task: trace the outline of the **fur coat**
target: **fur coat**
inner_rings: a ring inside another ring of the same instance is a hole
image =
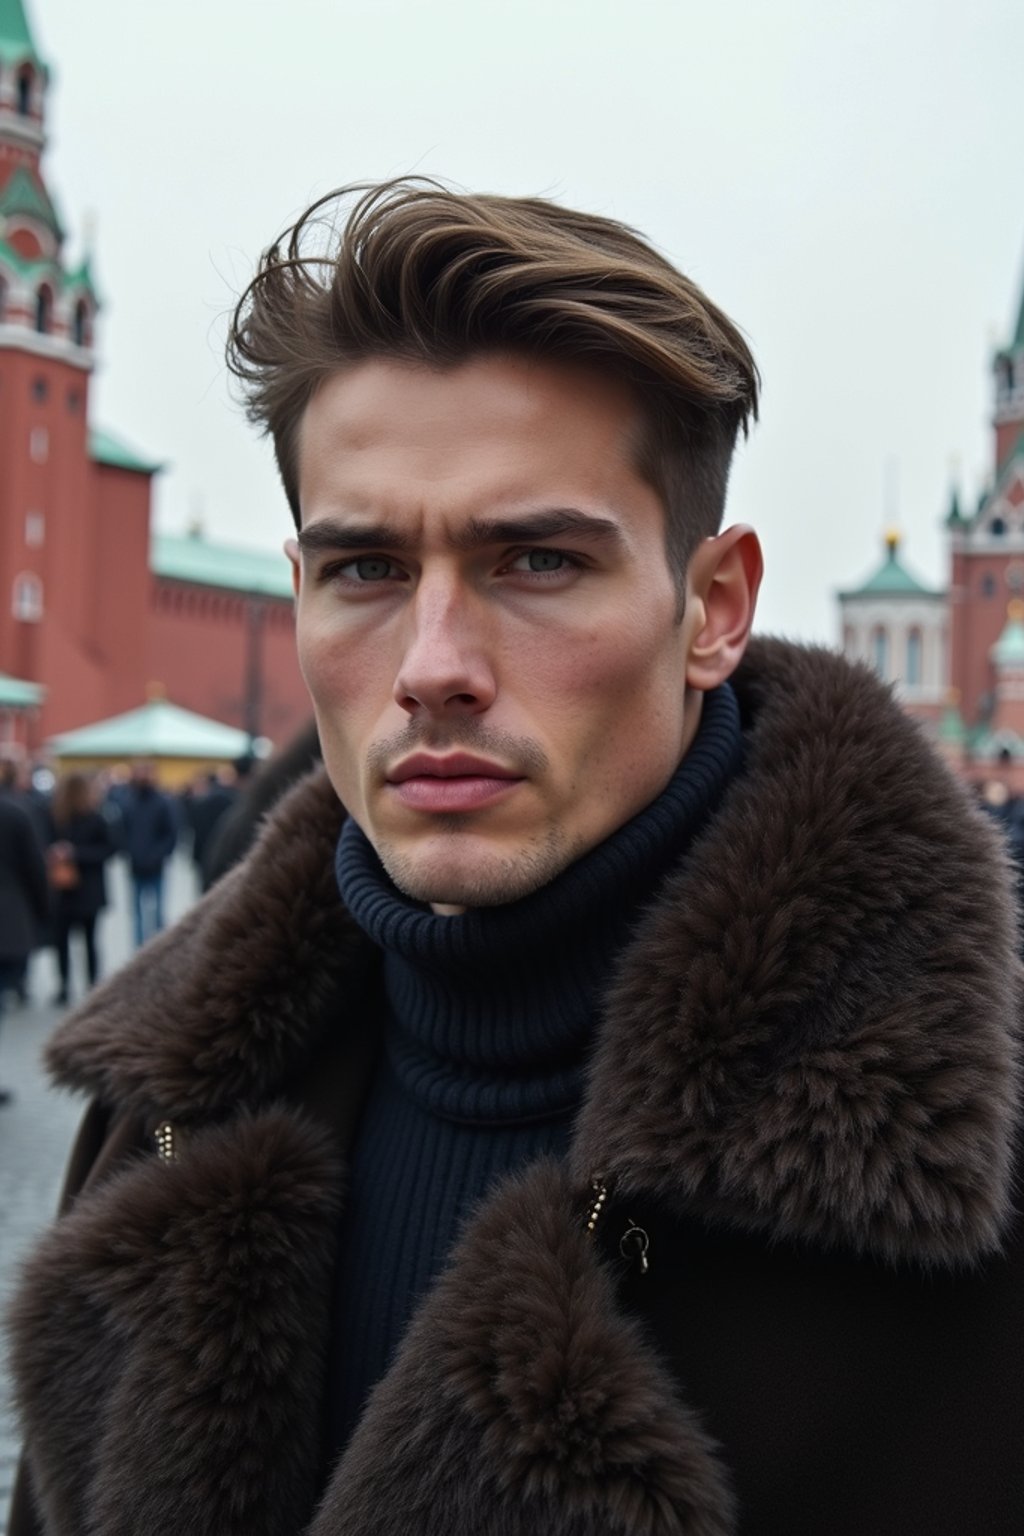
[[[95,1100],[73,1161],[67,1206],[28,1263],[12,1310],[12,1352],[28,1462],[11,1536],[130,1536],[157,1530],[208,1536],[814,1536],[1007,1536],[1020,1530],[1024,1278],[1014,1188],[1020,975],[1008,871],[996,834],[874,678],[825,652],[758,641],[736,680],[748,733],[747,762],[715,817],[658,894],[619,964],[600,1019],[587,1091],[566,1162],[542,1160],[503,1182],[467,1218],[448,1266],[418,1311],[339,1464],[321,1464],[331,1272],[345,1195],[345,1154],[373,1057],[377,959],[338,901],[332,858],[342,813],[322,773],[304,780],[277,808],[248,860],[66,1022],[48,1049],[53,1074]]]

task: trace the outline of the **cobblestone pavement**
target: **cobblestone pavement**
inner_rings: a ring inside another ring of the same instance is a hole
[[[0,1306],[4,1306],[22,1257],[54,1211],[69,1147],[83,1109],[83,1101],[49,1087],[41,1069],[40,1054],[48,1036],[65,1011],[50,1004],[58,989],[54,952],[42,951],[34,955],[29,976],[30,1003],[23,1008],[9,1007],[0,1023],[0,1084],[14,1091],[14,1102],[0,1109]],[[121,860],[115,860],[108,871],[111,905],[101,918],[98,933],[101,961],[108,975],[132,953],[127,877]],[[0,1358],[0,1534],[6,1530],[6,1515],[17,1452],[6,1371]],[[194,900],[195,883],[187,856],[180,854],[173,859],[168,880],[168,918],[174,921]],[[72,996],[81,996],[84,986],[84,956],[73,951]]]

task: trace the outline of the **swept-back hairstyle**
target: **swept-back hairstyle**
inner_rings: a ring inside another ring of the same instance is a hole
[[[234,314],[227,349],[228,368],[242,381],[248,416],[273,438],[277,462],[296,526],[300,526],[297,451],[300,418],[318,385],[348,364],[376,356],[445,367],[482,353],[508,351],[606,368],[634,388],[644,425],[635,449],[637,469],[663,497],[669,560],[679,580],[697,543],[720,527],[730,463],[738,432],[757,416],[759,377],[751,352],[736,326],[689,280],[625,225],[537,199],[465,194],[419,178],[342,189],[314,203],[265,253]]]

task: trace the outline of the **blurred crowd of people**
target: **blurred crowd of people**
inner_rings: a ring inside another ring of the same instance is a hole
[[[112,857],[124,857],[129,881],[134,942],[139,947],[164,926],[166,864],[177,846],[189,845],[199,891],[206,889],[219,872],[216,850],[218,828],[234,804],[249,761],[197,775],[181,792],[173,795],[160,787],[152,763],[140,760],[125,768],[90,773],[72,771],[57,775],[48,766],[0,758],[0,1010],[27,1002],[29,960],[37,949],[51,947],[56,955],[60,987],[51,1002],[63,1006],[72,1000],[72,946],[81,941],[86,981],[91,988],[101,975],[102,961],[97,942],[97,921],[108,901],[107,866]],[[10,1100],[9,1092],[0,1087],[0,1105]]]

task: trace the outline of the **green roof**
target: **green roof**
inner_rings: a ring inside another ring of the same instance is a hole
[[[0,707],[17,709],[34,707],[41,704],[46,694],[46,689],[39,685],[11,677],[0,672]]]
[[[1024,614],[1019,603],[1011,602],[1007,622],[997,642],[991,647],[990,656],[998,667],[1024,667]]]
[[[91,428],[89,434],[89,453],[93,461],[114,467],[152,475],[159,471],[163,466],[153,461],[145,461],[123,442],[107,432],[96,428]]]
[[[845,598],[876,595],[908,596],[913,595],[937,596],[941,595],[926,587],[904,567],[898,557],[899,539],[894,535],[887,535],[887,553],[884,562],[862,586],[839,594]]]
[[[162,577],[210,586],[291,599],[293,592],[290,563],[284,553],[212,543],[198,535],[177,536],[154,535],[150,565],[155,574]]]
[[[137,709],[51,738],[46,746],[58,757],[111,758],[117,759],[139,757],[201,759],[228,761],[242,756],[252,749],[248,733],[176,706],[163,699],[154,699]]]
[[[0,0],[0,60],[10,64],[19,63],[28,58],[43,68],[42,61],[34,46],[22,0]]]
[[[967,731],[960,711],[955,703],[947,703],[942,716],[939,729],[939,739],[951,746],[958,746],[963,744],[967,737]]]
[[[0,194],[0,217],[7,218],[16,215],[33,218],[47,227],[60,239],[63,235],[62,226],[54,204],[45,186],[34,178],[23,166],[18,166],[12,173]]]
[[[1022,283],[1022,289],[1020,303],[1014,335],[1011,344],[1011,349],[1014,350],[1024,348],[1024,283]]]

